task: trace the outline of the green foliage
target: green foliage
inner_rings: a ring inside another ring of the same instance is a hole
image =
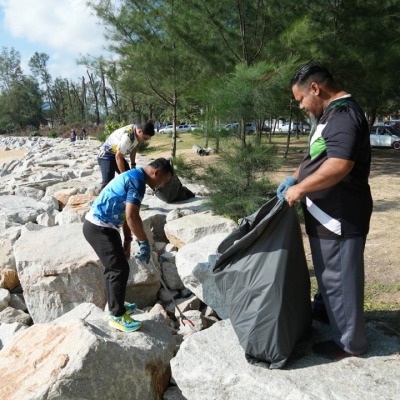
[[[57,132],[53,130],[52,129],[49,133],[49,138],[57,138]]]
[[[190,180],[194,179],[198,176],[197,175],[193,167],[187,163],[184,156],[180,155],[173,158],[174,173],[178,175],[183,178],[189,179]]]
[[[38,137],[42,136],[39,131],[34,131],[30,133],[30,137]]]
[[[150,143],[150,141],[140,141],[138,147],[137,146],[137,151],[140,153],[147,153],[145,152],[149,149]]]
[[[120,122],[112,121],[111,120],[106,122],[105,127],[103,132],[97,135],[98,140],[102,142],[104,142],[108,137],[108,136],[116,130],[127,125],[128,124],[124,121]]]
[[[232,219],[237,220],[256,211],[259,207],[267,201],[269,196],[275,195],[274,185],[267,179],[263,173],[275,170],[279,164],[277,157],[277,151],[276,147],[269,145],[257,145],[250,143],[244,147],[234,143],[229,150],[221,153],[222,160],[216,165],[209,166],[202,178],[210,191],[209,197],[211,206],[218,214],[225,215]]]

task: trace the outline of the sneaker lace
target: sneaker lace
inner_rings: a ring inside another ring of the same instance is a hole
[[[130,324],[134,322],[134,320],[129,316],[130,315],[126,313],[121,317],[123,322],[127,324]]]

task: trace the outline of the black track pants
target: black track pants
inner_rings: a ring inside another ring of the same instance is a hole
[[[109,308],[113,316],[122,316],[125,312],[124,302],[125,300],[126,287],[128,280],[130,268],[124,252],[121,237],[118,231],[112,228],[100,227],[86,220],[85,219],[83,227],[83,233],[88,243],[92,246],[105,268],[103,279],[104,287]]]

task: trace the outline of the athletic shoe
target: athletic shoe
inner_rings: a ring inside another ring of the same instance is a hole
[[[312,348],[313,352],[319,356],[327,359],[334,360],[339,360],[350,357],[360,357],[361,354],[352,354],[348,353],[339,347],[333,340],[328,340],[330,341],[326,341],[313,345]]]
[[[109,325],[110,326],[124,332],[132,332],[137,330],[141,328],[142,324],[142,323],[131,318],[127,312],[123,315],[124,316],[118,317],[110,316]]]
[[[136,303],[125,303],[124,306],[126,310],[126,311],[129,315],[133,313],[136,309]],[[109,310],[109,315],[112,316],[112,312],[110,311]]]

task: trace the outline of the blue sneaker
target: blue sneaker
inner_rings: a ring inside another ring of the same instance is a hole
[[[109,325],[110,326],[124,332],[132,332],[137,330],[141,328],[142,324],[142,323],[131,318],[127,312],[123,315],[124,316],[118,317],[110,316]]]
[[[126,311],[129,315],[133,313],[136,309],[137,308],[136,303],[125,303],[124,308],[125,306]],[[112,312],[110,311],[109,310],[109,315],[112,316]]]

